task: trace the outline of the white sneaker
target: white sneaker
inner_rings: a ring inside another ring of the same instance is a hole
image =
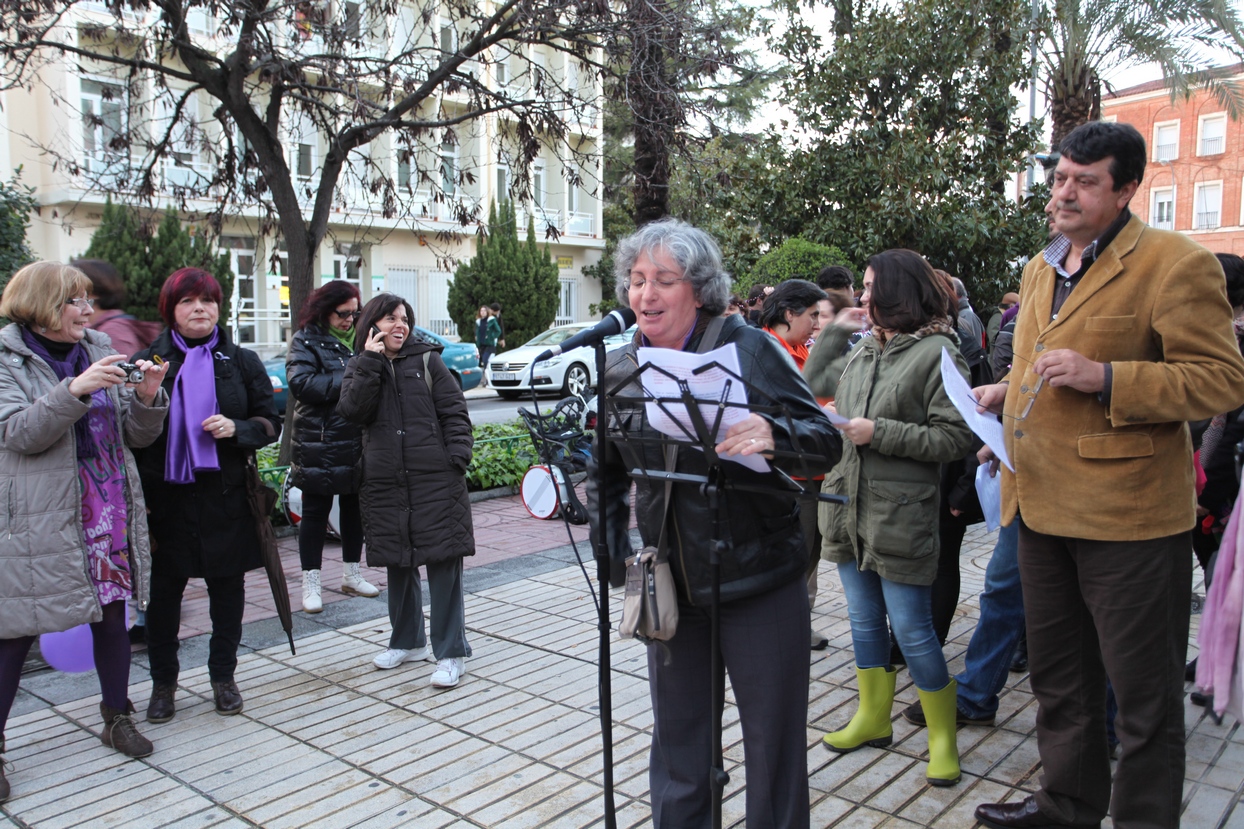
[[[360,565],[357,561],[352,563],[346,562],[344,567],[341,591],[346,594],[368,597],[377,597],[380,592],[379,588],[369,583],[362,575],[360,571]]]
[[[320,570],[313,570],[303,571],[303,611],[310,614],[320,613],[322,609]]]
[[[430,683],[432,687],[443,688],[451,688],[456,686],[465,672],[465,660],[461,657],[438,660],[436,669],[431,676]]]
[[[406,662],[427,661],[435,661],[430,648],[426,646],[421,649],[408,650],[402,649],[387,649],[373,659],[373,663],[378,669],[385,670],[395,668]]]

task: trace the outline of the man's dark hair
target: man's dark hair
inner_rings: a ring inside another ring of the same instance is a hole
[[[874,274],[870,296],[869,313],[877,326],[901,333],[913,333],[935,319],[948,320],[948,311],[952,304],[953,290],[943,284],[929,263],[918,253],[905,249],[893,249],[871,256],[866,265]]]
[[[759,321],[762,327],[776,330],[775,326],[787,323],[785,312],[789,311],[796,315],[802,314],[810,307],[827,298],[826,292],[810,281],[798,279],[792,279],[781,282],[769,296],[765,298],[763,307],[760,313]]]
[[[1220,253],[1215,254],[1223,269],[1226,279],[1227,297],[1233,309],[1244,306],[1244,258],[1234,254]]]
[[[1059,153],[1078,164],[1089,165],[1108,157],[1112,158],[1109,171],[1113,181],[1113,190],[1117,192],[1130,182],[1142,183],[1146,163],[1146,151],[1144,137],[1130,124],[1110,122],[1092,121],[1081,125],[1065,137],[1059,146]]]
[[[855,278],[853,273],[849,268],[839,265],[832,265],[824,268],[819,272],[815,280],[816,285],[824,290],[853,289]]]
[[[74,259],[69,264],[81,271],[90,279],[97,306],[102,310],[123,309],[125,301],[125,287],[123,279],[115,267],[106,261],[95,259]]]

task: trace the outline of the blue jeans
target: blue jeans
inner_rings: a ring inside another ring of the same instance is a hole
[[[956,677],[958,683],[957,704],[960,711],[974,718],[986,717],[996,714],[999,704],[998,693],[1004,685],[1025,621],[1018,558],[1019,519],[1015,518],[1009,526],[1002,527],[986,571],[984,592],[980,595],[980,617],[966,652],[964,671]]]
[[[931,587],[898,583],[885,579],[871,571],[860,571],[854,562],[838,564],[838,570],[847,600],[856,664],[859,669],[889,667],[890,643],[887,616],[915,685],[923,691],[939,691],[949,683],[949,676],[944,657],[933,627]]]

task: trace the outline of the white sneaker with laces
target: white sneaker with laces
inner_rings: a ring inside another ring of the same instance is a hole
[[[438,660],[436,669],[431,676],[430,683],[432,687],[443,688],[451,688],[459,684],[460,679],[465,673],[465,660],[461,657]]]
[[[303,611],[310,614],[321,613],[322,607],[320,569],[303,571],[303,598],[302,603]]]
[[[372,598],[379,595],[379,589],[367,581],[360,572],[360,562],[345,562],[344,566],[341,591],[346,594]]]
[[[421,649],[408,650],[404,649],[387,649],[373,659],[373,663],[378,669],[385,670],[395,668],[406,662],[427,661],[434,661],[431,649],[426,646]]]

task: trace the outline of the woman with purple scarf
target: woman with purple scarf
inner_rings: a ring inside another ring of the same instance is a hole
[[[16,696],[22,667],[36,636],[90,623],[94,661],[101,687],[102,743],[133,758],[151,755],[153,744],[136,731],[128,698],[130,647],[126,627],[126,600],[133,600],[140,609],[147,603],[150,559],[143,495],[131,447],[147,446],[160,434],[169,404],[161,385],[164,368],[139,360],[145,379],[134,385],[106,335],[87,329],[93,313],[89,279],[76,268],[53,262],[38,262],[19,269],[3,291],[0,314],[13,321],[0,332],[0,562],[0,753],[4,750],[3,729]],[[0,803],[8,798],[9,786],[0,761]]]
[[[166,434],[138,455],[139,468],[151,513],[148,520],[154,541],[151,601],[146,618],[148,650],[153,687],[147,711],[147,722],[160,723],[172,720],[179,669],[178,640],[182,597],[189,578],[202,578],[206,583],[212,627],[209,645],[208,673],[218,715],[240,714],[244,703],[234,679],[244,611],[244,573],[262,566],[258,533],[250,511],[246,485],[246,467],[256,450],[277,440],[282,425],[267,374],[257,354],[231,343],[225,330],[217,326],[222,293],[216,278],[199,268],[184,268],[167,277],[158,300],[159,311],[168,327],[139,358],[161,358],[169,367],[163,386],[171,398]]]

